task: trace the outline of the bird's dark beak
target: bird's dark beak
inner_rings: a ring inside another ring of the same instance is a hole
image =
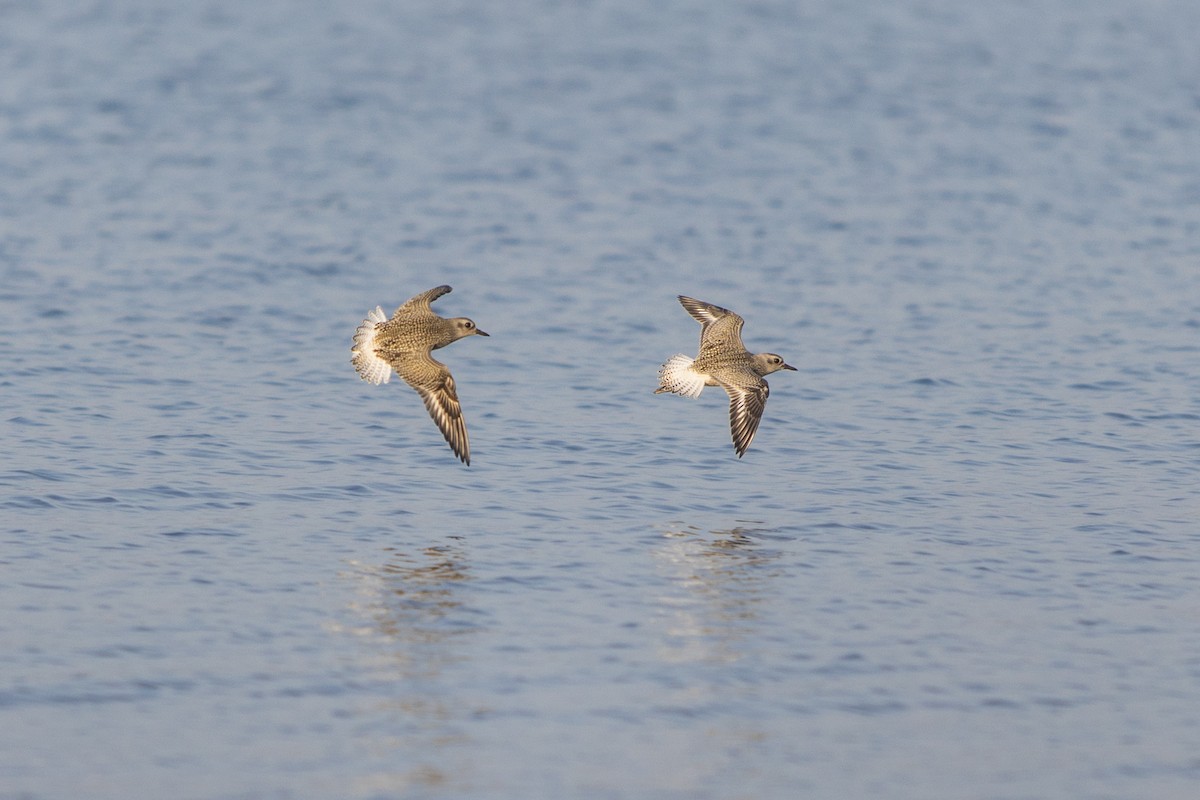
[[[784,363],[781,369],[795,371],[799,371],[794,367],[785,363]]]
[[[475,330],[475,334],[487,337],[490,336],[489,334],[484,331],[480,329],[476,328]]]

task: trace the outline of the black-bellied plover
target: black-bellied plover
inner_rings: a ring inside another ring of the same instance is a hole
[[[769,387],[763,376],[781,370],[796,370],[780,356],[772,353],[751,354],[744,347],[741,336],[744,318],[727,309],[681,295],[678,299],[685,310],[702,325],[699,353],[695,359],[682,354],[673,355],[659,369],[660,386],[654,393],[672,392],[687,397],[698,397],[705,386],[721,386],[730,396],[730,420],[732,440],[738,457],[742,457],[755,437],[769,393]]]
[[[470,465],[469,441],[454,380],[447,366],[431,357],[430,352],[472,335],[489,336],[466,317],[442,318],[432,311],[431,302],[453,290],[446,284],[416,295],[397,308],[389,320],[379,306],[372,310],[355,332],[352,349],[352,363],[362,379],[374,384],[388,383],[393,369],[410,386],[420,394],[429,413],[453,451],[465,464]]]

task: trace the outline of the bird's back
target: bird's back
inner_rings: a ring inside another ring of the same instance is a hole
[[[708,372],[720,367],[733,368],[748,368],[750,361],[750,355],[744,346],[741,338],[742,318],[735,314],[729,313],[705,324],[702,330],[699,353],[696,359],[696,368]]]
[[[378,334],[377,347],[383,353],[400,355],[406,353],[427,354],[433,350],[447,346],[463,336],[462,330],[451,320],[437,316],[432,311],[418,307],[406,310],[402,307],[391,320],[383,323]]]

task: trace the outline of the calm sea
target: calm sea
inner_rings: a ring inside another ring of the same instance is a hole
[[[386,798],[756,800],[1191,800],[1200,781],[1200,4],[1186,0],[692,2],[620,0],[203,2],[0,0],[0,798],[7,800]],[[471,317],[489,333],[438,352],[453,369],[471,435],[473,466],[456,461],[410,388],[363,384],[349,364],[351,337],[363,315],[444,282],[455,288],[437,310]],[[653,396],[659,363],[696,348],[699,329],[674,299],[681,292],[739,311],[748,347],[780,353],[800,371],[776,373],[759,436],[742,460],[733,455],[724,393]]]

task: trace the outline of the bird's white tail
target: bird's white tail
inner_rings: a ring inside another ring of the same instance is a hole
[[[373,384],[387,383],[390,379],[392,368],[388,362],[378,356],[375,351],[376,325],[387,320],[382,308],[377,306],[358,327],[353,339],[352,354],[352,363],[362,379]]]
[[[655,393],[668,392],[691,398],[699,397],[706,383],[706,376],[696,372],[692,367],[694,359],[682,354],[676,354],[668,359],[659,369],[660,387]]]

